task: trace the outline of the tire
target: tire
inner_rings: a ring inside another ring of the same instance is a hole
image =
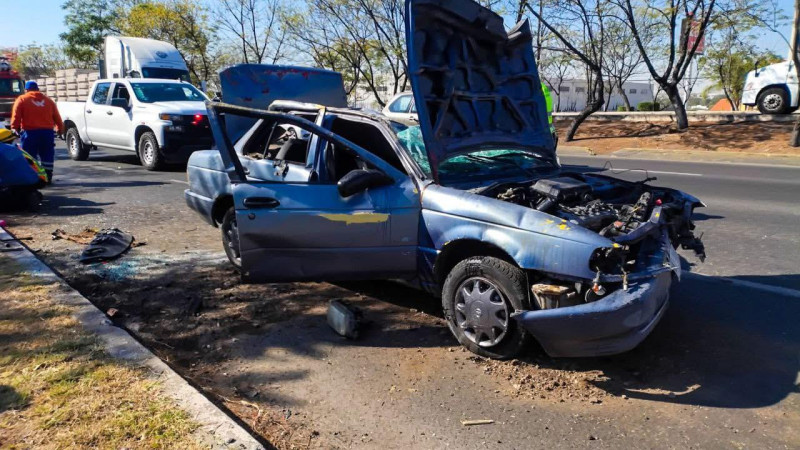
[[[237,270],[241,270],[241,262],[238,229],[234,207],[230,207],[223,217],[220,227],[223,245],[224,250],[230,262]]]
[[[757,106],[761,114],[785,114],[789,112],[791,107],[790,107],[788,94],[783,88],[773,87],[774,88],[769,88],[760,93],[757,99]]]
[[[140,136],[137,148],[140,161],[144,168],[150,171],[160,170],[164,167],[163,157],[159,149],[158,143],[153,132],[145,132]]]
[[[65,136],[66,140],[68,153],[71,159],[77,161],[83,161],[87,160],[90,152],[90,146],[85,144],[80,137],[78,130],[74,127],[70,127],[67,131]]]
[[[451,331],[460,343],[472,352],[481,356],[496,359],[507,359],[516,356],[531,340],[530,334],[518,325],[511,315],[514,311],[531,310],[530,301],[527,292],[527,278],[522,270],[509,263],[494,257],[472,257],[458,263],[450,272],[444,283],[442,295],[442,304],[445,318]],[[468,299],[467,292],[476,297]]]

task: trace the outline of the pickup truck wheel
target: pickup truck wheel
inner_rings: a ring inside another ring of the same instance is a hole
[[[220,226],[224,250],[230,262],[237,270],[241,270],[241,260],[239,242],[239,236],[238,229],[234,207],[230,207],[226,212]]]
[[[145,132],[140,137],[138,145],[138,153],[141,163],[146,169],[151,171],[160,169],[164,166],[163,157],[160,153],[158,143],[153,132]]]
[[[520,327],[511,316],[514,311],[531,310],[527,293],[527,282],[524,272],[510,263],[494,257],[473,257],[460,262],[451,270],[444,283],[442,295],[442,303],[445,317],[451,331],[461,344],[471,351],[481,356],[497,359],[507,359],[515,356],[527,345],[531,338],[528,332]]]
[[[71,159],[77,161],[84,161],[88,159],[90,150],[90,146],[83,143],[81,138],[77,129],[73,127],[68,129],[66,133],[66,140],[68,153]]]
[[[783,88],[769,88],[760,93],[757,99],[757,106],[761,114],[787,114],[790,109],[788,93]]]

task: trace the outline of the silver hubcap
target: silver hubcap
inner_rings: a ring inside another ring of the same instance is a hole
[[[73,136],[75,135],[70,135],[69,141],[69,145],[70,153],[74,155],[78,155],[78,146],[77,139]]]
[[[779,110],[782,106],[783,101],[781,96],[777,94],[768,94],[764,99],[764,105],[766,109],[774,111],[775,110]]]
[[[457,326],[461,328],[468,339],[481,347],[490,347],[499,343],[505,337],[509,323],[509,313],[507,304],[500,290],[490,281],[482,277],[472,277],[462,282],[457,291],[455,301],[455,318]]]
[[[142,151],[142,157],[146,164],[151,164],[154,159],[155,148],[149,140],[144,143]]]

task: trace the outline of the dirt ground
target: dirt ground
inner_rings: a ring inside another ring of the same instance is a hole
[[[666,123],[631,122],[610,122],[589,120],[583,123],[576,134],[576,139],[571,142],[566,142],[565,135],[571,121],[556,121],[561,145],[566,145],[587,147],[596,154],[608,154],[621,149],[640,149],[701,150],[721,152],[740,152],[770,154],[783,154],[800,155],[800,148],[795,148],[788,145],[792,128],[794,124],[790,122],[746,122],[725,124],[700,122],[690,124],[690,129],[681,132],[676,129],[674,124]]]
[[[400,440],[395,430],[381,428],[381,418],[366,418],[376,409],[403,408],[412,412],[421,399],[440,402],[445,416],[460,416],[460,420],[498,420],[553,405],[573,412],[575,423],[565,424],[573,434],[597,427],[588,408],[602,415],[624,414],[631,405],[629,395],[645,398],[670,398],[695,391],[700,385],[687,385],[686,379],[702,379],[700,370],[674,357],[690,348],[684,343],[655,344],[615,358],[580,360],[554,360],[535,348],[515,361],[494,361],[474,356],[457,345],[444,324],[437,299],[390,282],[337,284],[321,283],[243,284],[220,251],[197,249],[217,240],[214,228],[198,234],[192,252],[157,239],[132,249],[118,261],[86,266],[76,266],[77,256],[93,230],[70,228],[57,232],[57,240],[42,228],[18,227],[18,234],[74,286],[110,315],[115,324],[124,327],[216,402],[231,411],[262,438],[281,449],[377,447],[395,448]],[[368,322],[363,338],[350,342],[334,334],[325,323],[327,302],[340,298],[362,309]],[[725,420],[732,433],[760,431],[773,420],[767,415],[740,421],[735,415]],[[512,405],[501,411],[472,406],[463,411],[465,390]],[[418,431],[414,441],[426,449],[450,444],[453,438]],[[682,412],[668,411],[671,421],[704,414],[704,407],[681,408]],[[641,407],[633,416],[642,416],[644,433],[650,416],[661,414]],[[357,386],[355,399],[353,390],[337,388],[344,379]],[[315,399],[323,394],[315,389],[332,389],[323,396],[334,399],[333,404]],[[620,424],[630,434],[640,425]],[[545,421],[545,430],[558,430],[559,426]],[[595,431],[582,439],[596,440]],[[404,425],[399,434],[413,427]]]

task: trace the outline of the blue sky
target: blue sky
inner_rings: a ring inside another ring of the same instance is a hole
[[[62,0],[3,0],[3,2],[13,1],[14,5],[13,12],[9,5],[5,5],[3,23],[0,27],[0,47],[13,47],[35,43],[46,44],[58,42],[58,35],[65,30],[63,20],[64,12],[61,8]],[[772,33],[766,33],[759,38],[758,43],[760,47],[770,49],[782,56],[789,54],[784,41],[778,36]],[[793,4],[792,0],[778,0],[779,6],[783,8],[787,16],[792,14]],[[790,32],[790,26],[786,26],[783,31],[788,39]]]

